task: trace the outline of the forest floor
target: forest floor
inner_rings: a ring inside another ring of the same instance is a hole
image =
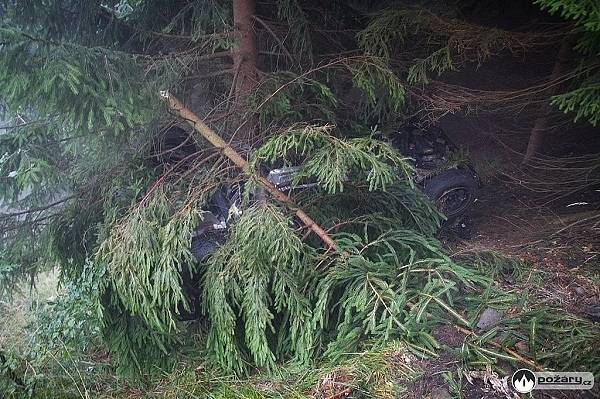
[[[584,236],[577,232],[573,234],[555,234],[569,224],[573,217],[578,215],[562,205],[562,209],[548,206],[541,207],[536,204],[529,193],[499,179],[482,188],[472,214],[472,235],[471,239],[449,244],[454,254],[466,251],[494,250],[510,256],[515,256],[533,265],[533,270],[541,274],[543,283],[531,288],[540,296],[552,299],[563,308],[575,314],[600,320],[600,250],[598,237]]]
[[[540,303],[551,303],[568,313],[596,322],[600,322],[600,250],[597,237],[574,234],[554,234],[569,224],[576,213],[562,205],[540,206],[534,195],[505,178],[487,176],[487,181],[481,189],[470,218],[471,236],[469,240],[462,240],[450,234],[442,238],[453,257],[468,252],[495,251],[502,254],[520,259],[531,267],[528,273],[532,277],[520,282],[514,282],[509,279],[502,282],[506,289],[514,289],[535,298]],[[418,379],[419,387],[417,397],[439,398],[454,397],[449,384],[439,375],[444,371],[460,369],[460,362],[452,351],[446,351],[438,360],[425,362],[426,378]],[[473,384],[465,381],[461,384],[461,392],[464,398],[502,398],[506,396],[481,380],[475,380]],[[447,347],[458,349],[463,343],[465,336],[453,328],[441,327],[434,336]],[[567,391],[536,391],[532,397],[574,398],[597,397],[600,393],[596,386],[593,392]],[[507,371],[514,372],[516,368],[505,364]],[[600,344],[600,330],[598,340]]]
[[[525,148],[524,138],[527,132],[504,121],[497,122],[491,118],[473,119],[450,116],[444,124],[451,137],[470,153],[483,182],[470,216],[471,238],[463,241],[450,234],[442,239],[453,257],[466,252],[494,251],[521,260],[530,267],[527,277],[521,281],[504,280],[500,282],[508,290],[512,289],[530,297],[535,304],[552,304],[568,314],[595,322],[597,341],[600,345],[600,331],[597,324],[600,320],[600,231],[592,229],[571,229],[572,223],[600,210],[600,190],[591,189],[558,199],[534,192],[520,179],[528,177],[526,169],[519,165],[523,155],[514,148]],[[550,138],[547,147],[559,157],[597,151],[600,144],[596,130],[582,132],[580,138],[565,146],[559,137]],[[461,390],[465,398],[493,398],[506,396],[480,381],[473,384],[463,382]],[[535,391],[534,397],[576,398],[583,397],[600,397],[597,385],[593,392]],[[452,347],[458,347],[463,340],[454,330],[448,339]],[[429,380],[429,392],[435,393],[439,379]],[[578,133],[566,130],[562,135]],[[525,344],[522,350],[528,352]]]

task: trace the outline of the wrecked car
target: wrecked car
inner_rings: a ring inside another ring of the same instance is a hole
[[[463,230],[468,229],[465,218],[469,209],[475,201],[480,183],[478,175],[467,159],[453,159],[453,155],[461,153],[458,148],[439,127],[420,128],[415,125],[405,125],[399,131],[387,136],[382,135],[380,139],[387,142],[401,153],[412,158],[414,165],[414,183],[436,206],[446,217],[445,226],[457,231],[458,235],[464,238]],[[222,188],[213,195],[208,210],[204,212],[202,223],[194,230],[191,249],[194,256],[203,261],[213,253],[224,239],[227,230],[241,212],[241,188],[237,186]],[[281,191],[286,192],[316,186],[314,182],[304,180],[294,185],[294,179],[301,166],[287,166],[264,171],[266,178]]]

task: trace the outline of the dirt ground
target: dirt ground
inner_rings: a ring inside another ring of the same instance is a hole
[[[570,312],[594,321],[600,322],[600,233],[567,230],[557,234],[563,228],[582,215],[600,211],[600,190],[592,190],[559,200],[550,202],[521,185],[518,178],[521,156],[518,150],[524,149],[523,131],[516,131],[516,127],[506,128],[507,124],[495,123],[492,118],[475,121],[451,115],[440,124],[458,145],[468,150],[482,179],[482,186],[469,218],[470,238],[465,240],[448,233],[441,238],[454,256],[476,250],[493,250],[525,260],[541,278],[541,283],[531,288],[531,293],[544,302],[551,302]],[[457,396],[441,375],[446,371],[456,372],[461,363],[450,349],[461,347],[465,336],[450,326],[437,329],[434,336],[446,349],[438,359],[421,361],[425,375],[409,386],[413,398],[428,397],[432,399],[441,399]],[[466,398],[503,398],[507,396],[484,385],[481,379],[474,378],[472,384],[463,378],[461,393]],[[553,148],[553,143],[549,143],[549,149],[559,155],[586,152],[598,147],[598,132],[586,131],[581,136],[595,137],[593,142],[582,138],[579,144]],[[575,398],[600,397],[600,387],[596,386],[592,392],[572,391],[535,391],[533,398]],[[511,373],[517,370],[506,363],[503,367]],[[586,203],[573,207],[572,203]]]
[[[469,220],[472,238],[464,240],[450,234],[443,239],[453,255],[476,250],[494,250],[510,256],[515,256],[529,263],[541,277],[543,283],[531,288],[531,293],[543,301],[549,301],[574,314],[596,321],[600,321],[600,250],[597,237],[552,235],[564,225],[563,219],[571,217],[573,211],[561,212],[560,207],[540,207],[532,195],[511,182],[496,177],[489,180],[482,187]],[[442,376],[447,371],[457,374],[456,370],[460,367],[460,361],[451,349],[460,349],[465,336],[450,325],[436,329],[433,336],[446,348],[438,359],[421,361],[420,367],[424,370],[425,375],[409,385],[410,398],[424,398],[439,399],[456,397]],[[473,378],[472,383],[463,378],[461,392],[465,399],[487,399],[508,397],[484,384],[482,379]],[[533,398],[586,398],[599,397],[600,389],[596,386],[593,392],[571,391],[534,391]],[[512,374],[517,369],[507,363],[501,366],[508,372],[504,376]]]
[[[538,287],[539,294],[554,298],[566,310],[600,321],[600,229],[564,229],[583,216],[600,214],[600,187],[595,187],[561,198],[535,193],[522,179],[530,176],[521,163],[529,132],[536,113],[523,113],[513,119],[491,114],[483,114],[475,117],[452,115],[442,118],[440,125],[458,146],[467,150],[473,163],[481,178],[482,184],[469,218],[471,236],[469,240],[451,239],[446,242],[452,253],[477,249],[495,250],[508,255],[516,256],[528,262],[544,276],[544,287]],[[569,124],[562,114],[555,113],[556,128],[547,132],[544,148],[545,154],[557,157],[579,155],[600,152],[600,129]]]

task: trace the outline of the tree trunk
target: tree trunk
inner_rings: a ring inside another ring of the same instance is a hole
[[[531,131],[528,144],[525,155],[522,162],[524,164],[530,161],[536,154],[540,152],[543,142],[545,133],[547,129],[552,111],[552,107],[549,100],[542,105],[539,116],[536,120],[534,126]],[[550,81],[558,80],[567,70],[569,65],[569,58],[574,41],[574,36],[567,36],[562,42],[550,77]],[[549,90],[548,97],[550,97],[556,93],[556,86]]]
[[[233,8],[234,24],[238,37],[237,48],[233,54],[235,74],[232,89],[234,96],[234,108],[242,112],[246,110],[248,96],[250,95],[257,84],[257,59],[258,55],[255,31],[253,25],[253,17],[255,13],[255,0],[233,0]],[[252,137],[256,124],[256,117],[250,117],[242,121],[239,130],[239,137],[248,139]]]

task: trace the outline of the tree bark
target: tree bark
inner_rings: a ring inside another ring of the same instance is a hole
[[[547,130],[552,110],[552,107],[549,100],[542,105],[539,116],[536,120],[533,128],[530,133],[528,145],[522,163],[525,164],[531,160],[536,154],[540,152],[543,143],[545,131]],[[574,41],[573,36],[567,36],[562,42],[550,77],[550,81],[558,80],[566,71],[569,65],[569,58]],[[548,98],[556,93],[556,86],[548,92]]]
[[[232,85],[234,96],[234,105],[235,109],[241,111],[246,109],[248,97],[257,85],[257,65],[258,53],[255,33],[253,23],[253,18],[256,11],[256,7],[255,0],[233,0],[233,8],[234,26],[238,35],[237,48],[233,54],[234,68],[237,72]],[[241,138],[249,138],[253,136],[256,123],[256,118],[252,117],[243,121],[239,130]]]
[[[198,132],[213,145],[216,147],[236,165],[246,173],[249,173],[247,161],[242,157],[226,142],[215,132],[211,129],[196,115],[182,104],[178,99],[166,92],[162,92],[161,96],[167,100],[170,108],[178,114],[185,120]],[[337,250],[337,245],[325,230],[319,225],[307,214],[294,203],[290,197],[276,188],[272,183],[262,176],[258,175],[254,175],[257,181],[276,199],[281,202],[294,211],[297,217],[324,242],[329,249]]]

